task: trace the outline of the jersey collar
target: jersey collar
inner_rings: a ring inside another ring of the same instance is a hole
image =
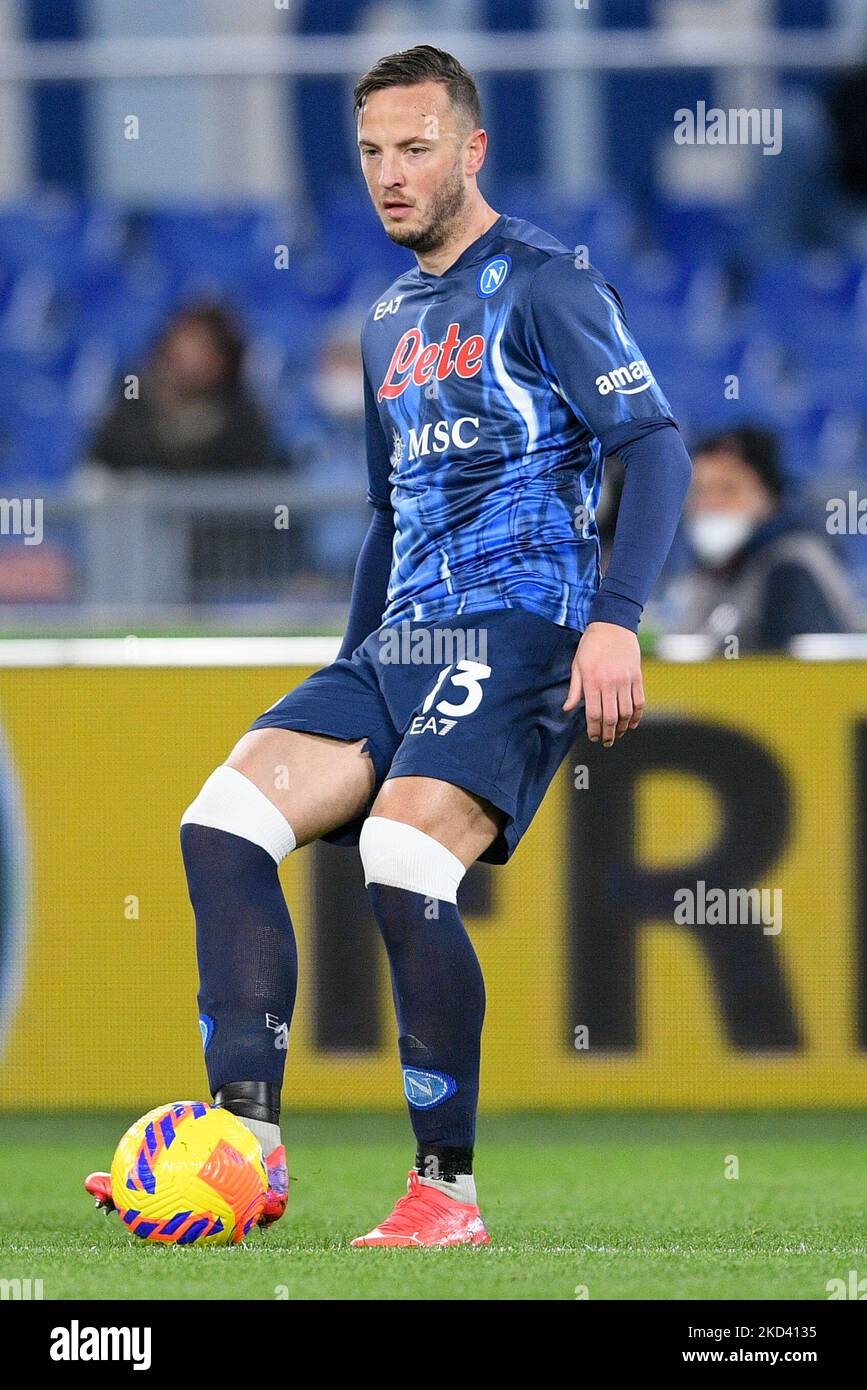
[[[416,272],[420,280],[424,283],[435,286],[468,265],[483,257],[489,246],[502,232],[507,220],[507,214],[501,214],[489,229],[467,247],[452,265],[439,275],[423,271],[417,264]]]

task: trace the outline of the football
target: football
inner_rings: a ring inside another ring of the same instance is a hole
[[[200,1102],[185,1101],[166,1104],[146,1113],[127,1130],[117,1146],[111,1168],[112,1197],[121,1218],[132,1234],[152,1242],[209,1246],[239,1243],[256,1223],[263,1209],[268,1182],[262,1151],[256,1137],[231,1112]]]

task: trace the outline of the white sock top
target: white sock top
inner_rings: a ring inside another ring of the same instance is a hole
[[[291,826],[273,802],[247,777],[235,769],[222,764],[207,778],[198,795],[184,813],[180,824],[193,823],[233,834],[265,849],[278,864],[296,847],[296,838]]]
[[[466,872],[463,862],[436,839],[411,825],[382,817],[372,816],[365,821],[361,831],[359,847],[365,874],[365,885],[372,883],[401,888],[444,901],[456,904],[457,889]]]

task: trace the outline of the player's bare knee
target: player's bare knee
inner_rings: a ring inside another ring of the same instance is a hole
[[[293,828],[297,845],[303,845],[363,813],[369,801],[375,778],[371,757],[364,747],[364,740],[347,741],[280,728],[253,729],[245,734],[232,751],[225,765],[247,776],[274,804]]]
[[[413,826],[447,848],[468,867],[494,842],[505,821],[504,814],[485,800],[453,784],[434,779],[409,777],[386,780],[373,806],[372,814]]]

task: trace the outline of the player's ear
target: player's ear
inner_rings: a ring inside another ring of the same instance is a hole
[[[486,155],[488,139],[485,129],[478,128],[472,132],[467,141],[465,148],[465,172],[468,176],[475,175],[482,168]]]

